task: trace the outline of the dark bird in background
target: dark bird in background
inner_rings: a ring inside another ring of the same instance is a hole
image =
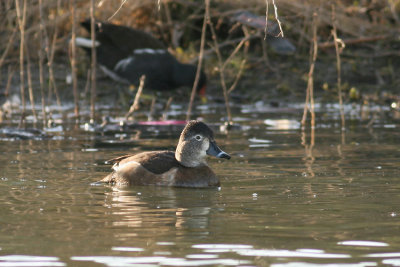
[[[146,75],[145,87],[156,90],[163,91],[172,90],[181,87],[187,87],[192,88],[196,75],[197,67],[190,64],[183,64],[176,60],[174,56],[170,54],[161,41],[158,40],[146,32],[128,27],[111,24],[97,21],[95,26],[96,34],[96,44],[97,61],[103,71],[114,80],[129,84],[138,85],[140,77]],[[197,92],[201,97],[205,97],[206,81],[206,75],[201,71],[197,88]],[[76,44],[90,53],[92,43],[90,39],[79,37],[76,40]],[[85,20],[81,24],[90,34],[90,20]]]

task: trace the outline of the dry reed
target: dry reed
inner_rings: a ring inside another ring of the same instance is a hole
[[[207,21],[208,19],[207,17],[208,15],[206,11],[204,14],[202,29],[201,33],[200,50],[199,54],[198,59],[197,69],[194,83],[192,89],[190,99],[186,116],[186,120],[189,121],[191,116],[193,105],[194,100],[197,89],[198,84],[199,82],[202,64],[203,63],[204,51],[206,32]],[[205,0],[205,3],[206,9],[209,8],[210,0]]]
[[[95,43],[96,39],[95,28],[95,0],[91,0],[90,5],[90,22],[92,47],[91,48],[91,96],[90,113],[90,117],[91,123],[94,123],[95,119],[95,115],[96,95],[96,66],[97,62],[96,47]]]
[[[24,58],[25,36],[25,28],[26,18],[27,0],[23,0],[23,9],[21,14],[20,0],[16,0],[15,5],[16,3],[16,8],[18,23],[20,31],[20,52],[19,56],[20,70],[20,90],[22,106],[22,112],[19,127],[22,127],[23,123],[24,123],[26,110],[25,91],[24,69]]]
[[[146,77],[147,76],[143,75],[140,77],[140,81],[139,86],[137,92],[135,96],[135,98],[129,110],[126,114],[125,117],[125,121],[128,120],[129,116],[131,116],[135,110],[137,110],[139,106],[139,102],[144,86]]]
[[[76,41],[75,43],[76,37],[76,1],[74,0],[70,0],[71,19],[72,23],[71,31],[70,52],[70,59],[71,69],[73,93],[74,99],[74,113],[77,118],[79,118],[79,104],[78,83],[77,76],[76,57],[77,59],[76,50]]]
[[[307,115],[307,111],[309,111],[311,115],[311,128],[314,129],[315,127],[315,123],[314,100],[314,73],[315,65],[318,53],[317,30],[317,19],[318,15],[315,11],[313,14],[313,21],[312,26],[313,38],[310,44],[310,68],[308,73],[308,77],[306,93],[306,97],[301,125],[304,127],[306,123]]]
[[[345,132],[345,120],[343,102],[342,90],[341,77],[341,59],[340,55],[343,50],[345,46],[344,42],[340,39],[337,36],[337,26],[336,28],[337,23],[335,13],[335,5],[332,4],[332,35],[334,40],[336,56],[337,79],[338,95],[339,103],[340,107],[341,123],[341,130]]]

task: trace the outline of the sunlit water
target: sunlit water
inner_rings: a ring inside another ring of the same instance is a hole
[[[232,266],[375,266],[384,264],[400,267],[400,122],[389,115],[382,115],[369,127],[357,108],[346,107],[346,133],[341,133],[337,106],[319,107],[314,139],[308,126],[303,133],[300,128],[302,105],[274,108],[258,103],[234,109],[235,122],[244,128],[227,133],[217,132],[216,137],[219,146],[232,155],[231,161],[209,159],[210,164],[221,180],[221,189],[189,189],[150,187],[115,188],[94,183],[106,175],[111,167],[103,163],[108,159],[128,153],[162,149],[174,149],[180,131],[165,132],[96,134],[70,124],[64,126],[63,131],[53,130],[51,139],[25,140],[1,139],[0,147],[0,266],[138,266],[143,265],[190,266],[209,265]],[[207,122],[220,124],[224,108],[205,106],[196,111]]]

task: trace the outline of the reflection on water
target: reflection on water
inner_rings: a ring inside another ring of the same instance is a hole
[[[26,255],[8,255],[4,256],[0,256],[0,265],[3,266],[66,266],[66,264],[62,262],[60,262],[60,259],[56,257],[31,256]]]
[[[400,201],[400,177],[399,122],[389,117],[375,120],[372,127],[366,128],[351,116],[362,116],[356,112],[348,112],[347,131],[341,134],[340,119],[332,112],[336,107],[320,107],[316,129],[301,131],[298,122],[302,107],[268,108],[257,105],[243,107],[237,121],[244,129],[215,135],[218,143],[233,156],[229,162],[211,158],[209,162],[221,180],[222,188],[199,190],[151,187],[114,187],[95,184],[108,173],[110,166],[103,163],[108,159],[128,153],[160,149],[174,149],[180,130],[151,132],[113,133],[98,134],[85,132],[78,127],[64,126],[65,132],[52,132],[53,138],[25,140],[0,139],[0,258],[0,266],[82,266],[101,264],[108,266],[164,265],[179,266],[217,265],[296,266],[357,266],[400,265],[399,205]],[[212,107],[204,116],[206,121],[219,121],[217,107]]]

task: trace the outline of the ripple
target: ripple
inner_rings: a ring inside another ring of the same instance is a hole
[[[252,250],[248,249],[249,250],[240,250],[236,251],[239,255],[246,256],[250,256],[273,257],[293,257],[316,258],[351,258],[351,256],[347,254],[343,254],[325,253],[324,251],[320,250],[295,250],[297,251],[284,250],[256,249]]]
[[[66,264],[62,262],[60,262],[58,257],[35,256],[26,255],[8,255],[4,256],[0,256],[0,266],[66,266]]]
[[[70,258],[71,260],[78,261],[83,261],[94,262],[107,265],[108,266],[136,266],[139,264],[154,264],[174,266],[192,266],[211,265],[215,265],[236,266],[242,264],[248,264],[251,262],[246,260],[222,259],[216,259],[194,260],[189,260],[182,258],[153,257],[123,257],[101,256],[75,256]]]
[[[250,249],[254,247],[250,245],[234,244],[195,244],[197,245],[192,245],[193,248],[206,249]]]
[[[185,256],[187,257],[185,258],[196,259],[214,259],[219,257],[218,255],[214,254],[190,254]]]
[[[386,259],[381,262],[384,264],[386,264],[394,266],[400,266],[400,259]]]
[[[365,255],[365,257],[369,257],[382,258],[397,257],[400,257],[400,252],[391,252],[389,253],[374,253]]]
[[[344,267],[362,267],[373,266],[377,266],[377,263],[373,262],[369,262],[351,263],[340,263],[316,264],[304,262],[291,262],[289,263],[283,263],[275,264],[271,264],[271,267],[305,267],[309,266],[328,267],[333,267],[337,266]]]
[[[121,251],[136,252],[141,252],[145,250],[143,248],[129,247],[112,247],[112,250],[115,251]]]
[[[371,241],[355,240],[350,240],[348,241],[342,241],[337,243],[338,245],[355,246],[359,246],[376,247],[383,247],[390,246],[386,243],[382,242]]]

